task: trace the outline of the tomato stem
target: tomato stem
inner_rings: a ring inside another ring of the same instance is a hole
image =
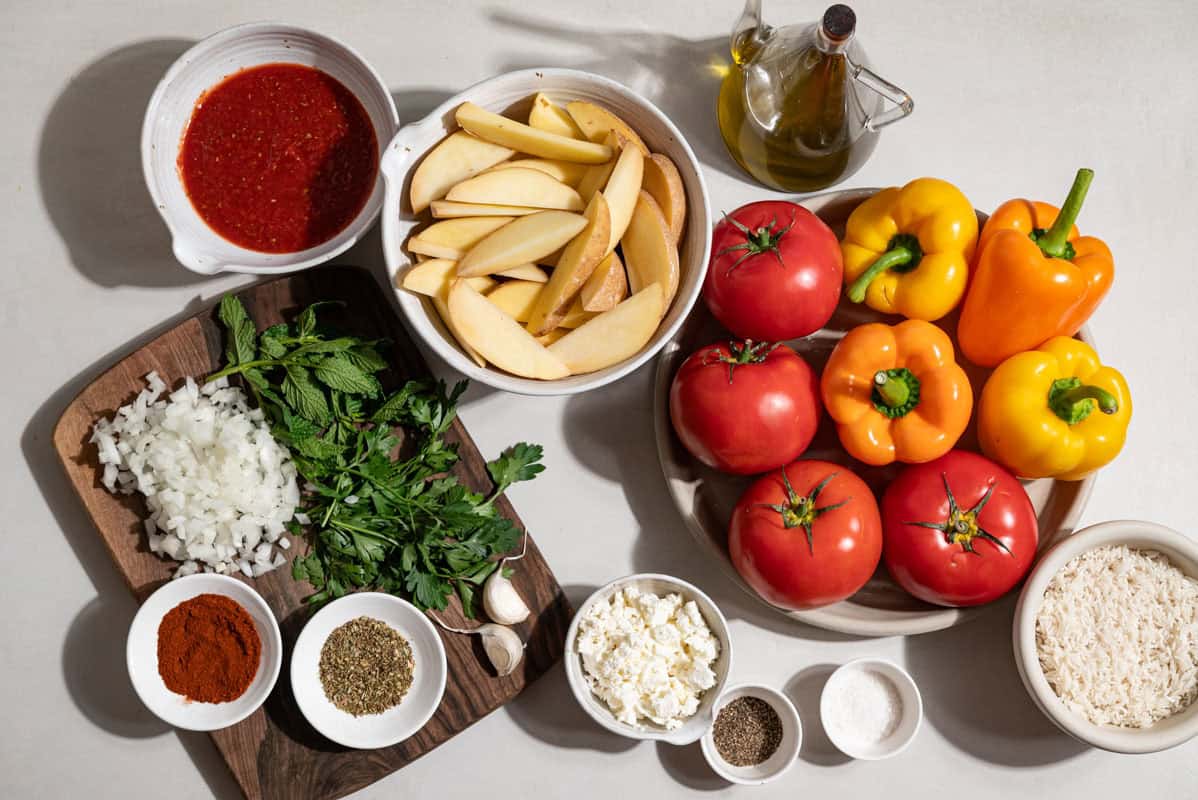
[[[783,504],[758,504],[781,514],[784,528],[802,527],[806,535],[809,550],[814,556],[813,539],[813,524],[819,517],[828,512],[841,507],[852,501],[852,496],[837,503],[820,507],[816,506],[817,499],[826,486],[839,473],[833,472],[825,477],[806,495],[799,495],[790,483],[785,466],[780,472],[787,495],[787,502]]]
[[[979,538],[988,541],[1008,554],[1013,555],[1007,546],[999,539],[981,527],[978,517],[993,495],[995,484],[991,482],[982,498],[971,509],[962,509],[958,504],[949,485],[946,473],[942,473],[942,479],[949,506],[948,518],[943,522],[910,522],[906,524],[941,531],[947,544],[959,544],[965,552],[981,555],[974,547],[973,540]]]
[[[745,251],[724,273],[729,274],[750,257],[766,253],[772,253],[784,268],[785,263],[780,252],[779,243],[795,224],[795,215],[793,211],[790,223],[779,230],[774,230],[777,223],[776,217],[767,225],[752,230],[742,223],[732,218],[725,211],[724,220],[746,236],[746,241],[736,245],[731,245],[720,250],[716,255],[721,256],[730,252]]]

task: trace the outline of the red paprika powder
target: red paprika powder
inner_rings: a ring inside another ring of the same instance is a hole
[[[228,597],[210,593],[199,595],[181,603],[166,614],[159,626],[157,651],[159,673],[168,689],[194,701],[216,703],[233,701],[246,691],[257,673],[261,652],[261,642],[252,618],[242,606]]]

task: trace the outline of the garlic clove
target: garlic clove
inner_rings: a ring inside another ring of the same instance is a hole
[[[530,609],[520,596],[509,579],[504,576],[501,566],[485,582],[483,592],[483,605],[487,614],[493,621],[502,625],[514,625],[524,621],[530,616]]]
[[[489,622],[472,631],[481,636],[484,650],[499,676],[506,676],[513,673],[522,660],[524,645],[520,638],[511,628]]]

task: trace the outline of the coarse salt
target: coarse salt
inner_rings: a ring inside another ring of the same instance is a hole
[[[897,687],[890,678],[875,669],[851,669],[841,675],[831,687],[827,717],[823,721],[828,733],[832,738],[868,746],[883,742],[895,731],[903,715],[903,702]]]

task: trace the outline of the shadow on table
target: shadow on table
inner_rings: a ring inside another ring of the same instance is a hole
[[[97,591],[97,596],[78,612],[65,634],[61,656],[64,683],[76,707],[91,723],[112,734],[133,740],[164,734],[172,729],[152,715],[138,699],[129,680],[124,655],[125,636],[137,607],[66,476],[52,443],[53,429],[64,409],[82,389],[121,355],[128,354],[208,305],[197,295],[182,311],[97,360],[49,396],[35,412],[23,430],[20,442],[23,458],[54,520]],[[175,731],[215,797],[240,798],[239,789],[208,736],[196,732]]]
[[[169,234],[155,208],[144,182],[140,149],[142,119],[150,97],[166,70],[194,42],[182,39],[160,39],[135,43],[112,51],[78,71],[55,100],[42,129],[38,153],[38,177],[42,202],[69,251],[72,264],[86,279],[101,286],[179,286],[200,283],[205,278],[187,271],[173,259]]]
[[[612,753],[623,752],[636,746],[637,742],[606,731],[591,719],[574,699],[563,668],[560,663],[551,668],[504,708],[513,721],[528,734],[553,747],[576,749],[588,749]],[[567,585],[562,588],[571,607],[578,608],[598,587],[587,585]]]
[[[1088,748],[1057,729],[1034,705],[1019,677],[1014,660],[1011,633],[1015,597],[1009,597],[968,623],[946,630],[905,639],[906,665],[922,692],[926,720],[953,746],[987,762],[1010,766],[1037,766],[1068,760],[1084,752]]]
[[[701,40],[690,40],[670,34],[640,30],[597,30],[591,25],[570,25],[566,20],[556,21],[496,8],[488,12],[492,22],[556,44],[566,42],[591,49],[591,57],[561,63],[554,59],[533,59],[523,53],[500,57],[499,71],[549,66],[566,66],[601,74],[623,83],[651,100],[679,127],[703,164],[739,178],[743,173],[727,153],[716,120],[716,103],[722,72],[730,64],[728,38],[724,36]],[[731,12],[727,23],[730,27],[736,12]]]
[[[598,391],[573,396],[568,400],[563,419],[564,438],[579,462],[591,472],[620,485],[640,528],[632,558],[636,571],[666,573],[694,583],[708,593],[728,618],[740,619],[778,634],[819,641],[846,642],[859,638],[805,625],[768,609],[735,584],[692,537],[673,502],[663,475],[655,445],[652,376],[657,362],[652,361],[627,377]]]
[[[839,665],[828,663],[822,663],[805,668],[790,679],[783,690],[795,706],[802,724],[802,741],[799,756],[805,762],[819,766],[834,766],[849,763],[852,759],[838,750],[827,735],[822,723],[820,711],[820,701],[823,689],[829,677]]]

